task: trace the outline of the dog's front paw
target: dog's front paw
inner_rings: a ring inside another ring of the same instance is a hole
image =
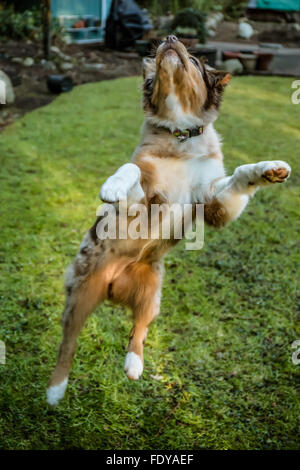
[[[100,197],[103,202],[113,203],[121,201],[131,200],[140,201],[145,195],[140,183],[141,172],[138,166],[132,163],[128,163],[120,167],[116,173],[108,178],[106,182],[103,185],[100,191]]]
[[[289,176],[291,172],[291,168],[286,162],[282,161],[264,161],[256,164],[254,174],[254,184],[263,185],[270,183],[281,183],[285,181]]]
[[[233,183],[239,190],[244,190],[248,187],[255,186],[263,186],[270,183],[280,183],[285,181],[289,177],[291,170],[290,166],[286,162],[280,161],[263,161],[256,164],[243,165],[237,168],[234,173],[233,177]]]
[[[134,380],[138,380],[141,375],[142,375],[143,369],[143,364],[141,359],[140,356],[133,352],[128,352],[125,359],[124,369],[129,379]]]
[[[286,163],[285,166],[281,166],[278,168],[272,168],[267,170],[262,174],[262,178],[271,183],[281,183],[285,181],[289,177],[291,170],[290,168]],[[280,162],[280,164],[284,163],[285,162]]]
[[[100,197],[103,202],[114,203],[122,200],[126,200],[127,196],[127,192],[124,189],[125,183],[122,178],[115,175],[108,178],[101,188],[100,193]]]

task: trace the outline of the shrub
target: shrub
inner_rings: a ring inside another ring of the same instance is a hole
[[[34,38],[39,31],[41,26],[41,13],[37,10],[28,10],[22,13],[15,13],[13,9],[10,8],[0,11],[0,36],[16,39]]]
[[[236,18],[242,15],[248,3],[248,0],[139,0],[139,4],[143,7],[145,7],[155,16],[164,15],[168,10],[175,14],[182,9],[187,8],[193,8],[205,12],[209,12],[220,11],[224,13],[227,18]]]
[[[36,40],[42,38],[42,10],[35,8],[31,10],[27,10],[21,13],[15,12],[13,8],[9,8],[0,10],[0,37],[8,38],[17,40],[32,39]],[[64,32],[57,19],[52,18],[51,23],[52,35],[60,35]]]
[[[197,35],[201,43],[206,43],[206,29],[205,24],[206,14],[196,9],[190,8],[186,8],[179,11],[176,15],[172,24],[172,27],[175,32],[179,28],[187,28],[191,29],[192,28],[197,31]]]

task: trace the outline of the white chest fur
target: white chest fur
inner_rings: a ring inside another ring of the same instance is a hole
[[[155,191],[163,196],[171,203],[176,203],[185,204],[193,202],[203,202],[209,194],[211,183],[214,179],[224,176],[221,148],[219,137],[212,125],[207,126],[203,135],[189,139],[182,143],[178,142],[177,149],[179,156],[182,151],[183,158],[166,158],[144,157],[144,159],[149,161],[155,166]]]
[[[222,161],[216,158],[202,157],[196,157],[189,159],[179,159],[165,158],[145,157],[149,161],[155,166],[155,180],[154,184],[155,192],[161,195],[171,203],[175,203],[186,204],[194,202],[203,202],[209,194],[211,183],[214,179],[224,176],[224,171]]]

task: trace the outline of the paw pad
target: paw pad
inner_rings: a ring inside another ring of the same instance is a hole
[[[262,174],[262,178],[272,183],[280,183],[284,182],[289,175],[289,171],[285,168],[279,168],[277,169],[271,169],[266,171]]]

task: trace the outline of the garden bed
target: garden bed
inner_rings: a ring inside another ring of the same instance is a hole
[[[16,99],[13,105],[9,106],[0,106],[0,130],[13,122],[18,118],[27,112],[51,102],[57,95],[50,93],[47,88],[47,76],[52,73],[61,73],[59,65],[55,70],[50,71],[44,66],[40,62],[43,56],[41,45],[31,42],[10,41],[5,43],[0,43],[0,70],[3,70],[11,78],[14,88]],[[106,50],[102,47],[98,45],[78,45],[72,44],[60,47],[61,52],[67,56],[71,56],[73,68],[65,73],[71,77],[76,85],[115,78],[137,75],[141,74],[141,58],[135,53],[124,53],[116,51]],[[12,59],[19,58],[24,60],[27,57],[32,57],[35,61],[34,65],[27,67],[20,63],[15,63]],[[100,70],[87,70],[83,64],[99,64],[104,64]]]

